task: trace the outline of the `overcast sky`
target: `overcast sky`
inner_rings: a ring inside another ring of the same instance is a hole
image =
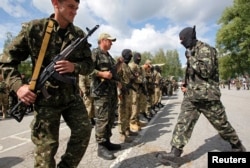
[[[219,28],[217,22],[225,8],[233,5],[233,0],[149,0],[80,0],[80,6],[74,24],[80,27],[86,32],[86,27],[93,28],[97,23],[101,27],[88,39],[93,48],[97,46],[97,37],[102,32],[106,32],[117,38],[110,51],[111,55],[115,56],[119,56],[124,48],[129,48],[133,51],[143,52],[145,51],[150,52],[153,54],[161,48],[165,50],[172,50],[177,49],[179,53],[182,65],[186,62],[184,55],[184,47],[180,45],[178,33],[187,26],[192,27],[196,24],[197,38],[212,45],[215,45],[216,32]],[[10,31],[13,35],[17,35],[21,27],[21,23],[34,19],[48,17],[53,11],[51,0],[1,0],[0,5],[0,52],[2,52],[4,41],[6,38],[6,33]]]

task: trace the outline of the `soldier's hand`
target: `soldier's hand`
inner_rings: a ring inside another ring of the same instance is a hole
[[[29,90],[29,85],[26,84],[26,85],[21,86],[17,91],[17,95],[20,100],[27,105],[30,105],[34,103],[36,99],[37,95],[36,97],[36,94]]]
[[[113,77],[111,72],[109,71],[99,71],[97,76],[98,76],[102,78],[108,79],[112,79],[112,77]]]
[[[183,86],[181,86],[181,90],[184,94],[187,90],[187,88]]]
[[[55,67],[54,65],[55,70],[61,74],[68,73],[72,73],[74,71],[75,67],[76,66],[72,63],[66,60],[59,60],[61,61],[57,61]]]

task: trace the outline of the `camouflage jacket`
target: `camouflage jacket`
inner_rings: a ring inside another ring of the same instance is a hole
[[[162,79],[161,73],[156,71],[155,69],[154,74],[155,82],[154,80],[155,84],[155,87],[158,88],[160,87],[160,83]]]
[[[197,41],[197,43],[192,52],[194,54],[188,58],[186,76],[187,87],[188,89],[185,95],[185,98],[189,99],[191,101],[197,101],[202,100],[206,101],[215,100],[219,100],[221,95],[219,87],[219,80],[218,63],[217,54],[215,48],[212,47],[207,44],[200,41]]]
[[[116,81],[113,80],[103,79],[97,76],[98,71],[109,71],[116,66],[116,62],[109,53],[110,52],[104,52],[98,47],[94,49],[92,51],[92,59],[94,63],[94,72],[92,73],[91,90],[91,96],[94,97],[104,96],[113,95],[117,94]],[[103,83],[100,85],[101,81]]]
[[[16,67],[23,61],[30,57],[34,68],[34,66],[38,57],[40,49],[48,22],[50,20],[54,21],[54,26],[50,38],[42,66],[41,73],[43,68],[47,66],[57,54],[74,40],[78,37],[84,37],[85,33],[78,27],[74,26],[73,24],[69,24],[65,31],[65,34],[61,35],[60,32],[61,30],[57,21],[52,19],[53,15],[51,15],[51,18],[46,18],[37,20],[33,20],[29,22],[22,25],[22,29],[17,36],[8,47],[4,49],[4,53],[0,60],[0,64],[5,64],[9,66]],[[71,101],[75,98],[74,94],[79,93],[76,87],[78,87],[76,82],[75,86],[61,82],[51,77],[48,81],[49,84],[47,89],[51,97],[48,101],[45,100],[42,94],[38,94],[36,104],[43,105],[47,105],[52,102],[53,106],[57,106],[64,105]],[[82,43],[79,47],[75,49],[68,59],[71,63],[72,61],[75,65],[75,71],[66,75],[78,78],[78,74],[86,75],[93,71],[93,62],[91,59],[91,51],[88,43]],[[10,85],[11,89],[17,91],[21,84],[21,80],[20,76],[14,73],[11,77],[12,79]]]
[[[143,73],[142,75],[143,71],[142,73],[142,68],[137,64],[133,62],[129,63],[129,66],[133,74],[134,74],[134,79],[135,77],[134,82],[136,84],[141,84],[143,79],[143,75],[142,77]]]

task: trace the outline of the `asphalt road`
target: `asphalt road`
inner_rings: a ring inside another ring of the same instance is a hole
[[[164,97],[162,102],[166,106],[159,111],[150,122],[148,125],[141,130],[139,135],[134,139],[133,143],[126,143],[122,144],[122,150],[115,153],[117,157],[115,160],[108,161],[97,157],[97,146],[94,137],[94,128],[92,131],[91,139],[87,150],[78,168],[109,168],[162,168],[169,167],[160,164],[155,157],[158,152],[165,151],[170,151],[171,147],[169,143],[171,139],[173,129],[180,110],[180,106],[183,96],[181,92],[177,91],[172,97]],[[30,130],[29,125],[33,117],[31,113],[30,115],[26,116],[20,124],[13,119],[0,120],[0,168],[29,168],[33,167],[33,145],[30,139]],[[207,168],[207,152],[212,151],[226,151],[230,150],[230,145],[219,137],[215,130],[202,115],[201,116],[195,127],[192,137],[184,149],[183,155],[183,163],[180,168]],[[250,148],[250,138],[249,134],[250,112],[249,110],[250,106],[250,90],[237,90],[233,88],[232,90],[222,89],[222,101],[225,107],[228,118],[230,122],[236,130],[245,147],[249,150]],[[63,120],[61,121],[60,136],[60,144],[57,155],[55,157],[58,163],[60,156],[64,153],[70,132]],[[113,135],[111,138],[111,142],[120,143],[116,126],[113,130]]]

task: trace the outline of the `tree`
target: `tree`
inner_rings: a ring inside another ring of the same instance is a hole
[[[6,34],[6,38],[7,38],[4,42],[4,48],[8,46],[8,45],[14,38],[11,32],[7,32]]]
[[[181,62],[179,58],[179,54],[178,54],[177,50],[167,50],[166,53],[166,68],[167,76],[175,76],[175,79],[178,80],[178,79],[183,77],[183,72]]]
[[[22,62],[18,67],[18,68],[20,72],[25,74],[27,78],[30,78],[32,74],[32,66],[31,61],[32,60],[28,59],[27,60]],[[6,40],[4,42],[4,48],[8,46],[15,37],[13,36],[11,32],[7,32],[6,35]]]
[[[221,59],[221,65],[226,64],[229,62],[234,63],[233,69],[232,66],[224,67],[223,71],[228,71],[232,74],[238,74],[243,75],[246,73],[250,74],[250,11],[249,13],[250,7],[250,0],[234,0],[234,6],[226,8],[218,22],[221,26],[217,33],[216,40],[216,47],[224,53],[229,58]],[[223,61],[227,61],[224,64]]]

